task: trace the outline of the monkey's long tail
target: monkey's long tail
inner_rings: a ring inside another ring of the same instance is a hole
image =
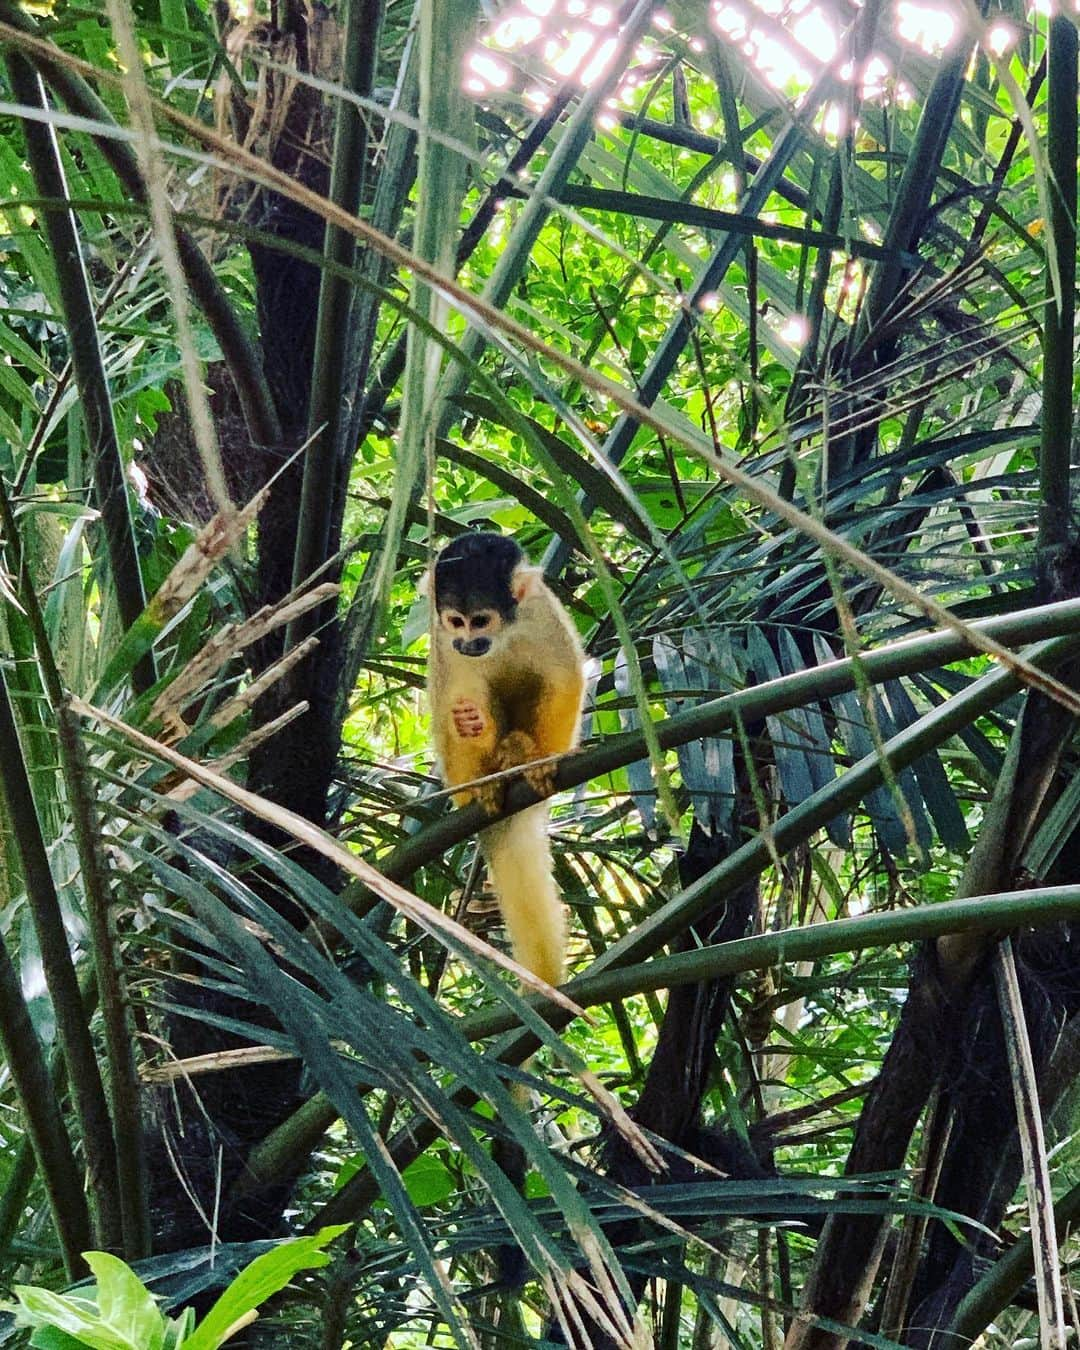
[[[554,986],[563,979],[566,932],[563,905],[555,882],[548,830],[549,810],[547,803],[540,803],[487,828],[479,838],[516,961]],[[508,1138],[496,1138],[492,1156],[519,1191],[523,1193],[526,1168],[525,1150]],[[497,1254],[500,1284],[510,1289],[521,1287],[527,1274],[527,1264],[522,1250],[514,1243],[500,1247]],[[519,1105],[525,1108],[529,1093],[522,1085],[512,1089]]]
[[[546,803],[540,803],[493,825],[482,833],[480,841],[516,961],[552,985],[558,985],[563,979],[566,932],[563,905],[555,882],[548,830],[549,809]]]

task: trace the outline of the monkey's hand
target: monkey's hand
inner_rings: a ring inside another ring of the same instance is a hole
[[[444,712],[438,746],[444,779],[452,787],[461,789],[453,793],[454,804],[461,806],[478,799],[488,815],[497,814],[501,806],[502,783],[484,784],[474,787],[461,787],[490,774],[498,767],[494,760],[499,737],[496,720],[486,700],[463,694],[451,702]]]
[[[467,739],[474,739],[483,735],[488,725],[487,720],[482,710],[472,699],[461,697],[452,705],[451,714],[455,730],[458,736]]]

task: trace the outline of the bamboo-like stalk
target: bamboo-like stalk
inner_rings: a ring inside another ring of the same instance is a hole
[[[1048,582],[1057,556],[1071,541],[1070,453],[1072,444],[1076,259],[1078,38],[1074,16],[1060,11],[1050,19],[1047,102],[1047,150],[1051,183],[1051,213],[1049,222],[1059,274],[1058,305],[1052,276],[1047,277],[1048,301],[1044,324],[1042,411],[1040,451],[1040,498],[1037,554],[1044,584]]]
[[[53,741],[51,721],[47,708],[42,677],[35,661],[33,639],[25,615],[9,604],[3,617],[5,642],[2,654],[8,665],[9,692],[22,714],[22,731],[27,758],[34,764],[49,764],[53,755]],[[32,785],[43,828],[49,838],[55,838],[63,827],[62,810],[50,775],[34,775]],[[0,548],[5,559],[12,560],[11,536],[4,527],[0,540]],[[16,576],[16,566],[9,566],[10,573]]]
[[[829,279],[832,269],[832,254],[821,248],[815,263],[806,310],[808,336],[789,387],[785,404],[785,421],[791,426],[811,403],[819,364],[822,356],[821,347]],[[822,231],[835,230],[840,221],[845,189],[845,173],[840,153],[834,157],[822,220]],[[786,500],[793,500],[797,484],[796,456],[789,453],[781,467],[777,489]]]
[[[56,272],[74,374],[92,462],[96,504],[101,514],[108,558],[122,624],[128,629],[144,610],[146,601],[130,513],[126,479],[79,236],[71,209],[46,209],[41,217]],[[26,117],[23,122],[28,159],[39,195],[63,202],[69,196],[54,129],[45,122]],[[15,98],[29,109],[48,109],[40,78],[32,63],[20,53],[9,51],[5,61]],[[155,679],[153,659],[149,652],[133,671],[133,682],[138,690],[148,689]]]
[[[101,838],[78,721],[66,703],[56,710],[61,759],[93,945],[94,966],[103,1018],[115,1147],[117,1180],[125,1259],[132,1261],[148,1256],[152,1247],[137,1072],[133,1050],[134,1039],[105,860],[100,849]]]
[[[26,1131],[43,1181],[67,1277],[73,1280],[86,1272],[80,1255],[91,1247],[91,1224],[83,1187],[83,1171],[77,1164],[52,1079],[25,1003],[19,977],[5,943],[0,936],[0,1044],[17,1093]],[[27,1164],[22,1157],[23,1175]]]
[[[309,427],[293,565],[293,586],[302,584],[326,562],[332,534],[332,520],[341,468],[342,435],[350,420],[345,394],[352,384],[344,355],[351,347],[348,337],[353,285],[338,272],[324,269],[321,278],[314,353]],[[356,103],[343,97],[338,104],[329,199],[352,215],[358,211],[363,191],[367,152],[367,122]],[[342,79],[345,88],[366,97],[371,95],[383,8],[381,0],[346,0],[344,22],[346,31]],[[330,221],[325,226],[324,254],[344,269],[353,267],[356,253],[355,236]],[[322,610],[293,625],[286,635],[286,647],[293,647],[328,617]]]
[[[58,374],[53,379],[51,393],[42,408],[33,432],[26,443],[21,462],[11,484],[11,495],[16,498],[20,497],[37,464],[54,419],[68,392],[72,377],[72,365],[69,358]],[[108,314],[117,298],[128,284],[133,274],[144,264],[147,246],[151,239],[151,231],[146,231],[140,238],[134,241],[126,258],[115,271],[107,287],[96,299],[95,318],[99,322]],[[69,199],[72,209],[78,209],[74,201]],[[46,210],[50,203],[40,203]],[[36,209],[39,203],[35,203],[30,209]]]
[[[226,517],[233,510],[205,383],[203,365],[196,349],[196,336],[191,316],[191,303],[177,247],[172,209],[168,193],[169,172],[155,124],[152,102],[135,27],[135,16],[128,0],[104,0],[121,69],[128,121],[147,192],[148,216],[156,246],[157,260],[177,348],[192,442],[198,454],[206,489],[216,511]]]
[[[22,551],[16,521],[5,486],[0,479],[0,536],[5,540],[8,562],[17,579],[18,591],[32,637],[45,694],[56,724],[59,759],[71,818],[91,934],[97,992],[103,1011],[113,1121],[111,1133],[116,1163],[115,1171],[124,1255],[130,1261],[150,1254],[150,1232],[137,1077],[121,964],[113,920],[107,867],[101,851],[101,839],[77,723],[68,708],[61,679],[48,639],[39,600]]]
[[[93,1202],[97,1243],[109,1249],[120,1249],[121,1235],[116,1158],[112,1124],[57,895],[34,804],[4,674],[0,668],[0,787],[13,828],[29,904],[82,1135]]]
[[[403,331],[373,380],[369,379],[376,345],[380,300],[375,292],[367,289],[357,296],[354,313],[355,354],[349,365],[355,377],[354,405],[344,443],[347,447],[358,444],[382,410],[397,382],[404,364],[406,335]],[[416,175],[415,129],[393,120],[386,134],[371,214],[372,223],[385,235],[396,236]],[[414,18],[389,111],[399,110],[410,116],[416,115],[419,90],[415,30],[419,22]],[[377,284],[384,284],[390,270],[386,259],[372,250],[364,259],[364,275]]]
[[[1035,1273],[1042,1350],[1065,1350],[1066,1338],[1060,1260],[1054,1223],[1052,1194],[1039,1099],[1038,1084],[1011,940],[1007,938],[999,944],[994,965],[994,979],[1013,1088],[1026,1185],[1030,1232],[1038,1258]]]
[[[17,1237],[24,1215],[25,1206],[39,1162],[29,1133],[23,1135],[16,1150],[0,1196],[0,1252],[5,1251]],[[58,1103],[62,1100],[67,1083],[66,1068],[62,1053],[55,1049],[48,1059],[48,1067],[53,1096]],[[93,1006],[92,993],[84,1002],[89,1014]]]
[[[176,229],[177,245],[187,281],[213,332],[235,385],[248,432],[255,444],[273,445],[281,440],[280,426],[258,354],[217,276],[189,230]],[[58,62],[52,62],[38,50],[31,58],[48,86],[72,113],[105,126],[116,126],[114,116],[85,79]],[[145,205],[148,195],[134,154],[126,141],[105,135],[94,138],[97,146],[134,200]],[[0,20],[30,37],[39,32],[33,20],[9,0],[0,0]]]

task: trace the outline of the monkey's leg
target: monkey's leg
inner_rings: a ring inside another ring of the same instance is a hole
[[[495,751],[495,756],[501,769],[511,769],[527,763],[536,757],[538,752],[534,738],[525,731],[515,730],[508,733],[499,741]]]
[[[576,747],[580,729],[583,682],[578,679],[545,684],[535,717],[534,735],[528,738],[532,743],[532,752],[520,762],[564,753]],[[526,780],[538,796],[549,796],[554,792],[556,763],[546,763],[528,769],[525,774]]]

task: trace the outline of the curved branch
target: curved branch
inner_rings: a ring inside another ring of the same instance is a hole
[[[870,652],[821,665],[702,703],[697,707],[672,716],[656,726],[657,740],[664,750],[731,729],[739,719],[749,723],[856,687],[856,668],[870,685],[939,667],[970,656],[970,646],[952,632],[929,634],[892,643]],[[398,846],[380,865],[380,872],[399,883],[492,821],[475,803],[445,815]],[[643,734],[628,732],[606,737],[602,742],[564,757],[555,768],[555,791],[571,788],[647,757]],[[982,622],[977,629],[1003,643],[1018,645],[1080,630],[1080,600],[1067,600]],[[509,785],[504,814],[512,814],[536,802],[537,798],[522,780]],[[345,901],[363,913],[374,903],[369,892],[357,885],[345,889]]]

